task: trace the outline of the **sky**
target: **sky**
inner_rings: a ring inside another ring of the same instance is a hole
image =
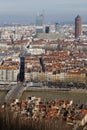
[[[47,22],[65,22],[74,21],[74,18],[79,14],[82,18],[84,23],[85,22],[87,21],[87,0],[0,0],[0,22],[29,22],[34,23],[37,14],[43,12],[44,14],[44,21]]]

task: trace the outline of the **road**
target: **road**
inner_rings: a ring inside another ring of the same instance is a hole
[[[11,102],[15,99],[19,99],[21,96],[24,90],[24,87],[21,83],[17,85],[12,88],[7,94],[5,98],[5,101],[10,103]]]

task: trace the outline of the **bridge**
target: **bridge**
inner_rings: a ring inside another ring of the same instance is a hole
[[[24,87],[22,83],[20,83],[11,88],[11,90],[9,90],[9,91],[5,97],[5,101],[8,103],[10,103],[15,99],[19,99],[21,96],[25,88]]]

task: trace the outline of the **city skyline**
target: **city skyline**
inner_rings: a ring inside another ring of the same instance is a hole
[[[45,21],[48,22],[73,22],[74,24],[74,18],[79,14],[82,18],[84,23],[85,22],[87,21],[86,19],[87,15],[86,16],[87,8],[87,1],[85,0],[84,1],[82,0],[78,1],[80,0],[75,1],[77,0],[69,1],[71,0],[52,0],[50,3],[50,0],[43,0],[45,1],[40,0],[34,1],[36,0],[27,0],[23,1],[19,0],[12,1],[14,0],[7,0],[7,2],[4,0],[0,0],[0,16],[1,18],[0,23],[3,22],[16,22],[20,23],[21,22],[30,23],[35,22],[36,16],[39,12],[42,13],[44,13],[45,17]]]

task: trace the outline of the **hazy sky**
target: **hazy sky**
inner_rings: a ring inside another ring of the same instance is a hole
[[[83,21],[87,22],[86,21],[87,17],[87,0],[0,0],[0,16],[2,21],[4,20],[2,19],[8,18],[6,19],[10,21],[14,20],[17,21],[18,19],[27,21],[29,21],[27,20],[33,21],[29,19],[35,19],[35,17],[38,12],[42,12],[43,11],[45,16],[45,20],[54,21],[56,22],[57,20],[60,21],[73,21],[77,14],[80,14],[81,18],[82,16]]]

